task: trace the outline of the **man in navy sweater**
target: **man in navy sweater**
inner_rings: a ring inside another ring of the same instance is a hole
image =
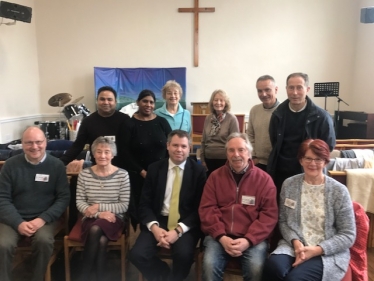
[[[46,138],[43,131],[37,127],[29,127],[23,132],[22,143],[24,154],[19,154],[7,160],[1,171],[0,178],[0,280],[5,281],[11,280],[11,265],[17,243],[21,236],[31,237],[32,243],[32,259],[33,267],[32,281],[42,281],[54,246],[54,231],[57,221],[61,216],[69,203],[70,195],[68,183],[64,165],[60,160],[46,153]]]

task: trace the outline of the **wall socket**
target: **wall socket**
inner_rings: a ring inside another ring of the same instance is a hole
[[[6,134],[5,137],[5,142],[7,143],[12,141],[11,136],[10,134]]]

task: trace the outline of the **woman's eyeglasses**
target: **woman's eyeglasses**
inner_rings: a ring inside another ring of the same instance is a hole
[[[313,160],[316,164],[321,164],[325,162],[325,160],[320,158],[313,158],[307,157],[303,157],[304,161],[307,163],[312,163]]]

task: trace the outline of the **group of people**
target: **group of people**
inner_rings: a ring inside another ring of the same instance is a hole
[[[281,103],[277,100],[278,88],[273,77],[267,75],[259,77],[255,85],[261,103],[251,108],[247,133],[240,133],[237,119],[230,111],[230,100],[223,90],[213,91],[209,103],[211,113],[206,117],[201,145],[201,164],[189,158],[191,125],[190,113],[179,104],[183,92],[177,81],[168,81],[161,91],[166,104],[154,111],[156,98],[151,90],[142,90],[137,99],[138,111],[130,118],[116,110],[117,93],[110,87],[100,87],[97,97],[97,111],[83,120],[76,141],[60,160],[45,154],[46,140],[43,132],[34,126],[26,129],[22,137],[24,154],[9,159],[1,170],[0,183],[0,280],[11,280],[11,260],[20,235],[32,237],[35,267],[32,280],[42,280],[53,245],[53,225],[69,203],[69,191],[64,164],[71,170],[82,170],[82,161],[74,160],[86,143],[90,144],[93,166],[83,169],[79,174],[73,202],[80,214],[82,239],[85,243],[84,262],[81,274],[81,280],[90,280],[90,273],[95,272],[99,280],[105,280],[105,254],[108,241],[118,239],[125,225],[125,212],[129,213],[134,229],[140,223],[140,233],[128,257],[148,280],[183,280],[188,276],[197,244],[200,238],[204,246],[203,269],[203,281],[222,280],[226,264],[233,257],[241,259],[244,280],[341,280],[347,270],[350,257],[349,248],[354,243],[356,232],[352,203],[346,187],[322,173],[329,160],[329,153],[335,145],[335,135],[331,118],[327,112],[315,105],[307,95],[310,90],[308,76],[303,73],[292,73],[286,80],[287,100]],[[172,268],[157,257],[159,247],[172,250]],[[281,239],[269,256],[269,239],[274,239],[277,228]]]

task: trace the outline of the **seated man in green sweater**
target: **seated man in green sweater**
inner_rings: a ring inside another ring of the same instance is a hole
[[[57,221],[69,204],[70,194],[64,165],[60,160],[46,153],[46,139],[43,131],[36,127],[28,127],[22,135],[22,143],[24,154],[17,155],[7,160],[1,171],[0,178],[0,280],[5,281],[11,280],[11,265],[17,243],[21,236],[31,237],[32,243],[32,259],[33,267],[32,281],[42,281],[54,246],[54,229]]]

